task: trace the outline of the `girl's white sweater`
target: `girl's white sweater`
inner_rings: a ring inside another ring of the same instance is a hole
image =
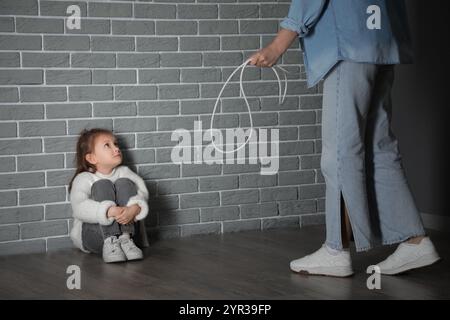
[[[93,183],[101,179],[110,179],[113,183],[119,178],[128,178],[136,184],[138,194],[130,198],[126,206],[130,206],[137,203],[141,209],[140,213],[136,216],[136,220],[143,220],[147,215],[149,210],[148,203],[148,199],[149,195],[143,179],[126,166],[122,165],[115,168],[108,176],[98,172],[93,173],[89,172],[83,172],[79,174],[74,178],[70,194],[70,200],[72,207],[74,221],[70,236],[75,246],[83,251],[88,252],[85,248],[83,248],[81,235],[83,222],[90,223],[98,223],[102,225],[110,225],[115,219],[107,217],[107,210],[112,206],[116,206],[115,202],[107,200],[99,202],[91,199],[91,190]],[[139,223],[144,229],[142,234],[144,238],[140,241],[144,246],[148,245],[148,241],[146,235],[144,223]]]

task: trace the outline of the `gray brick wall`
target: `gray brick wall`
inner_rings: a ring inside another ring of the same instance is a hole
[[[250,55],[270,42],[279,29],[279,23],[287,14],[290,0],[184,0],[177,3],[170,0],[134,1],[0,0],[0,255],[49,251],[72,246],[68,236],[71,225],[71,209],[68,199],[67,185],[74,171],[75,146],[77,135],[83,128],[102,127],[114,130],[119,138],[127,164],[144,178],[151,193],[151,212],[146,224],[151,237],[160,238],[285,227],[299,227],[310,224],[323,223],[324,197],[325,188],[320,169],[321,135],[321,85],[307,89],[301,50],[296,40],[278,63],[290,71],[287,98],[283,105],[277,104],[277,82],[271,70],[249,67],[245,79],[255,125],[262,128],[278,128],[280,132],[279,172],[272,176],[261,176],[259,164],[177,164],[171,162],[170,155],[174,142],[170,140],[171,131],[182,128],[192,130],[195,120],[204,120],[204,128],[209,123],[216,98],[223,83],[234,68]],[[224,128],[249,125],[249,119],[239,93],[237,75],[224,92],[219,109],[226,115],[218,116],[214,125]],[[67,28],[67,6],[77,4],[81,12],[81,30]]]

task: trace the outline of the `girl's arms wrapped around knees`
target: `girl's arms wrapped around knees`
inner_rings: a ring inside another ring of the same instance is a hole
[[[116,205],[114,201],[107,200],[99,202],[90,199],[91,192],[91,188],[88,177],[81,173],[74,179],[70,195],[70,200],[74,218],[87,223],[98,223],[102,225],[110,225],[114,221],[113,217],[108,218],[107,213],[109,208]]]
[[[142,178],[126,166],[126,177],[133,181],[136,185],[137,189],[137,195],[130,198],[127,204],[127,207],[132,205],[137,204],[141,209],[139,213],[135,218],[137,220],[141,220],[145,218],[148,214],[149,210],[148,203],[149,194],[144,181]]]

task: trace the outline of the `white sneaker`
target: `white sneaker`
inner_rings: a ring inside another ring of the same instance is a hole
[[[378,264],[377,265],[380,269],[381,274],[393,275],[404,272],[408,270],[422,267],[430,265],[440,260],[440,258],[434,246],[429,237],[424,237],[419,244],[412,244],[404,242],[399,244],[395,252],[386,259]]]
[[[312,274],[317,275],[323,275],[339,277],[346,277],[353,274],[353,269],[352,269],[350,253],[348,250],[334,251],[323,244],[321,248],[315,252],[302,258],[291,261],[290,266],[291,270],[295,272]]]
[[[104,243],[102,252],[103,260],[107,263],[126,261],[126,256],[122,249],[121,250],[120,244],[116,236],[111,236],[104,240]]]
[[[121,236],[120,235],[119,240],[120,245],[128,260],[136,260],[143,259],[143,254],[142,250],[137,247],[129,236]]]

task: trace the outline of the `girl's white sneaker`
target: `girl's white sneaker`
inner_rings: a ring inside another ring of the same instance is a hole
[[[351,259],[349,250],[334,250],[327,247],[324,243],[321,248],[315,252],[302,258],[291,261],[290,266],[291,270],[298,273],[303,273],[315,275],[322,275],[340,277],[347,277],[353,274]]]
[[[392,275],[398,274],[409,270],[430,265],[440,260],[440,258],[434,246],[429,237],[424,237],[419,244],[412,244],[404,242],[399,244],[399,245],[393,254],[383,261],[377,264],[380,269],[381,274]]]

